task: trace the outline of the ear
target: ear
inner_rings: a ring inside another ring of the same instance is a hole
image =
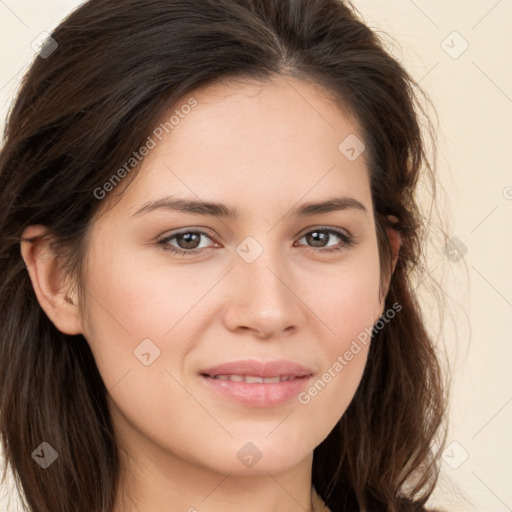
[[[395,229],[391,227],[387,227],[386,232],[390,243],[392,256],[392,263],[391,274],[388,279],[385,285],[385,289],[379,296],[380,311],[378,315],[375,320],[375,323],[384,312],[385,303],[385,299],[388,293],[393,273],[395,269],[399,254],[401,243],[401,238],[399,232]],[[388,219],[393,223],[397,222],[398,218],[392,215],[387,215]]]
[[[387,234],[390,242],[392,253],[392,272],[394,272],[396,264],[399,254],[401,243],[401,238],[399,232],[393,228],[389,227],[390,228],[386,228]],[[387,215],[388,219],[394,223],[398,221],[398,218],[392,215]]]
[[[71,335],[81,334],[83,332],[76,294],[71,292],[71,284],[60,267],[62,263],[52,244],[51,238],[47,227],[40,225],[33,225],[26,228],[22,234],[21,253],[29,274],[35,294],[40,305],[54,325],[63,333]]]

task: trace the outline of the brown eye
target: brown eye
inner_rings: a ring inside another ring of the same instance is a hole
[[[175,235],[176,243],[183,249],[193,249],[197,248],[200,243],[202,235],[194,232],[186,233]]]
[[[347,233],[336,229],[328,228],[318,228],[307,233],[302,237],[311,248],[320,248],[315,252],[333,252],[349,248],[355,244],[354,239]],[[329,246],[328,243],[333,239],[339,238],[342,241],[333,246]]]
[[[161,246],[163,249],[172,253],[183,255],[192,255],[211,248],[213,246],[201,247],[200,246],[202,236],[211,240],[210,235],[203,231],[197,230],[190,230],[188,231],[184,231],[167,236],[157,242],[157,245]],[[175,241],[175,245],[170,242]]]
[[[304,236],[308,243],[315,247],[324,247],[324,245],[332,236],[325,231],[313,231]]]

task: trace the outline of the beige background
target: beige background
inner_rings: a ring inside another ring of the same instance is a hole
[[[512,0],[447,1],[437,0],[353,0],[353,4],[371,27],[391,35],[386,40],[390,48],[430,96],[439,115],[437,169],[444,194],[440,205],[442,217],[450,222],[449,237],[456,237],[465,257],[454,262],[444,254],[444,241],[435,235],[429,249],[429,271],[450,293],[452,316],[439,339],[447,351],[453,375],[449,438],[450,445],[443,455],[443,469],[438,487],[429,504],[449,512],[475,511],[501,512],[512,511],[512,443],[510,434],[512,423],[512,338],[509,319],[512,315],[512,274],[509,264],[512,246],[512,129]],[[49,31],[80,1],[60,0],[0,0],[0,117],[2,125],[20,78],[35,54],[30,44],[44,31]],[[7,505],[7,497],[14,494],[3,485],[0,494],[0,511],[18,511],[15,498]]]

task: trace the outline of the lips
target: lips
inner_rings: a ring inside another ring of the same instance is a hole
[[[214,378],[220,378],[224,380],[243,380],[246,382],[251,382],[250,377],[262,379],[274,379],[273,382],[277,382],[290,379],[304,377],[312,375],[312,371],[304,366],[290,361],[282,360],[263,362],[252,360],[240,360],[215,366],[200,371],[201,375]],[[254,382],[263,382],[260,380],[254,380]],[[250,379],[246,380],[247,376]]]
[[[227,363],[208,368],[200,371],[199,376],[206,387],[217,395],[246,406],[261,407],[271,407],[288,403],[296,397],[299,392],[303,390],[310,380],[313,374],[311,370],[294,362],[281,360],[277,361],[261,362],[249,360]]]

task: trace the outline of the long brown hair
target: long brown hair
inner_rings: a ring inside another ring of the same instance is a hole
[[[353,10],[339,0],[91,0],[69,15],[51,34],[54,41],[47,44],[28,70],[8,117],[0,160],[0,388],[0,430],[6,461],[12,469],[20,493],[32,512],[112,512],[119,479],[118,452],[107,401],[107,392],[84,336],[69,336],[56,329],[38,303],[20,253],[21,234],[29,224],[47,225],[70,273],[80,279],[88,231],[102,203],[97,193],[146,141],[164,109],[197,88],[231,78],[267,81],[276,75],[310,81],[323,87],[360,125],[367,153],[383,283],[389,282],[384,309],[401,304],[401,313],[373,334],[365,372],[351,404],[332,432],[313,452],[313,484],[332,511],[411,511],[426,503],[437,481],[439,452],[445,438],[436,441],[445,420],[447,398],[437,351],[426,325],[411,279],[425,270],[423,252],[426,231],[416,192],[421,175],[435,185],[434,173],[426,149],[417,84]],[[59,462],[42,471],[30,455],[44,441],[57,450]],[[387,226],[399,231],[402,241],[399,258],[392,276]],[[397,218],[393,225],[387,215]]]

